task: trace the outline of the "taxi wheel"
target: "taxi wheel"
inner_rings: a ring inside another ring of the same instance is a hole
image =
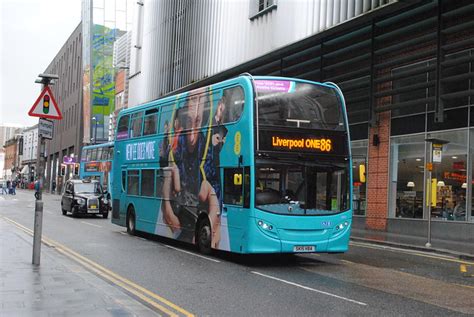
[[[77,214],[77,209],[75,207],[71,207],[71,208],[70,212],[72,213],[72,217],[77,217],[78,213]]]
[[[127,231],[130,235],[134,235],[136,234],[135,223],[136,219],[135,218],[135,213],[133,207],[130,207],[127,214],[126,227],[127,225]]]
[[[209,220],[206,218],[200,221],[198,226],[197,239],[197,245],[200,252],[204,254],[210,254],[212,250],[211,245],[212,234],[211,231],[211,226]]]

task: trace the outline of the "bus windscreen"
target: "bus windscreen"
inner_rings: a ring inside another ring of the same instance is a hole
[[[329,130],[344,131],[344,119],[342,106],[335,89],[325,86],[299,82],[282,80],[255,80],[255,86],[257,95],[258,109],[258,124],[262,126],[271,126]]]

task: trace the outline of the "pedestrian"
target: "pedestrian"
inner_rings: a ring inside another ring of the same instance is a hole
[[[7,186],[7,194],[11,194],[11,181],[9,180],[8,179],[6,184]]]
[[[56,182],[54,179],[52,182],[52,193],[55,193],[56,187]]]
[[[16,180],[13,180],[12,183],[12,195],[16,195],[16,190],[17,184],[18,184]]]
[[[35,192],[35,196],[36,200],[39,200],[39,195],[41,186],[40,181],[38,178],[35,182],[34,186]]]
[[[0,193],[3,194],[8,194],[7,187],[6,189],[6,185],[3,181],[1,182],[0,183],[0,189],[1,189]]]

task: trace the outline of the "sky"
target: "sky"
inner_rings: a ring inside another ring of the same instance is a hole
[[[41,92],[41,85],[34,82],[39,74],[44,72],[81,20],[81,0],[0,0],[0,125],[31,126],[38,122],[38,118],[28,116],[28,112]]]

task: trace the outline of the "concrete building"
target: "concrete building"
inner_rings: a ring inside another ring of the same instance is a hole
[[[274,75],[335,82],[341,87],[346,97],[354,158],[354,226],[425,237],[430,222],[432,237],[474,244],[474,202],[473,198],[474,148],[474,93],[474,49],[473,32],[474,8],[471,1],[428,0],[424,1],[315,0],[301,1],[280,0],[258,1],[159,1],[147,0],[137,5],[137,22],[134,26],[131,47],[129,106],[149,101],[170,93],[213,83],[246,72],[256,75]],[[439,139],[446,143],[434,158],[428,139]],[[426,167],[435,157],[432,173]]]
[[[82,24],[79,24],[67,40],[50,64],[43,73],[57,74],[60,78],[50,87],[64,119],[60,120],[54,120],[54,132],[52,141],[46,141],[46,151],[47,159],[45,173],[45,188],[51,188],[53,181],[56,182],[58,190],[61,190],[62,185],[69,176],[73,169],[68,167],[66,171],[66,175],[61,175],[61,166],[64,156],[73,156],[78,155],[83,145],[82,140],[83,131],[82,116]]]
[[[38,124],[23,130],[23,153],[21,163],[21,172],[22,177],[27,179],[28,182],[32,182],[35,180],[36,172],[37,149],[38,137]]]

